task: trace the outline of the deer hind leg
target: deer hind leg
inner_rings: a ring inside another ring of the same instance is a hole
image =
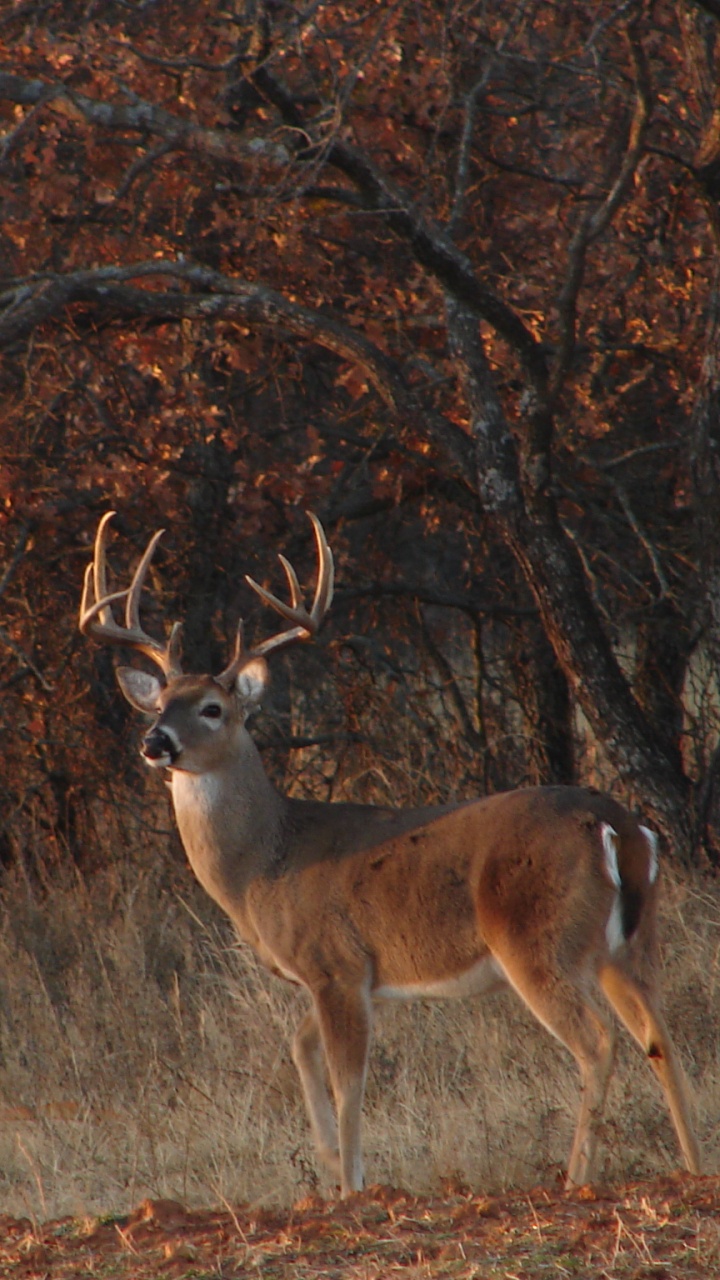
[[[584,1185],[592,1179],[597,1141],[597,1130],[601,1120],[614,1059],[615,1029],[586,990],[558,972],[534,976],[531,972],[520,974],[517,965],[508,965],[506,971],[511,983],[537,1018],[575,1057],[581,1075],[581,1102],[567,1170],[566,1186]]]
[[[687,1168],[692,1173],[700,1173],[700,1157],[698,1144],[691,1124],[687,1085],[674,1045],[653,993],[616,964],[610,963],[603,967],[599,975],[600,981],[607,998],[631,1034],[640,1045],[662,1087]]]
[[[354,986],[349,989],[334,983],[329,983],[314,993],[316,1012],[337,1112],[341,1193],[343,1197],[362,1189],[364,1184],[361,1140],[361,1116],[365,1087],[371,1028],[371,1001],[366,987]]]
[[[614,1058],[615,1032],[613,1025],[604,1018],[593,1002],[581,992],[571,987],[562,992],[555,988],[551,1009],[545,1019],[547,1027],[562,1041],[575,1057],[581,1075],[581,1099],[576,1128],[567,1169],[566,1186],[584,1185],[592,1179],[594,1171],[598,1128],[602,1118]]]
[[[581,1073],[581,1103],[566,1178],[566,1187],[583,1185],[591,1181],[594,1173],[597,1142],[597,1131],[602,1118],[614,1057],[615,1036],[613,1026],[597,1018],[597,1025],[592,1027],[589,1019],[580,1038],[573,1044],[568,1039],[567,1044],[575,1056]]]
[[[337,1124],[326,1082],[326,1064],[319,1024],[315,1013],[312,1009],[305,1016],[297,1028],[292,1043],[292,1057],[299,1074],[312,1134],[318,1157],[335,1177],[340,1178],[340,1163]]]

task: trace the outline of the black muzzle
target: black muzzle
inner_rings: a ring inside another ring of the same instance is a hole
[[[179,753],[176,745],[172,738],[161,728],[154,728],[147,733],[142,743],[141,752],[146,759],[154,761],[166,758],[173,764]]]

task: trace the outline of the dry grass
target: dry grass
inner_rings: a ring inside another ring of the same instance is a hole
[[[240,1201],[285,1205],[309,1190],[331,1190],[316,1172],[288,1044],[303,998],[259,970],[247,950],[234,948],[230,930],[182,865],[147,847],[143,864],[113,862],[88,885],[76,873],[54,873],[50,881],[16,870],[6,876],[0,899],[0,1201],[5,1212],[42,1220],[62,1215],[127,1211],[146,1196],[176,1198],[191,1206]],[[484,1000],[380,1008],[366,1104],[365,1146],[369,1179],[429,1192],[453,1175],[486,1192],[551,1181],[567,1157],[578,1093],[575,1065],[510,995]],[[720,1087],[718,1004],[719,907],[715,892],[666,881],[664,922],[667,1010],[696,1094],[699,1129],[709,1170],[717,1170]],[[650,1073],[623,1037],[604,1130],[604,1175],[615,1180],[650,1176],[678,1165],[675,1139]]]

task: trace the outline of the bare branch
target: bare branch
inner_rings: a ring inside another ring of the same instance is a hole
[[[627,742],[633,742],[632,769],[638,768],[648,780],[647,799],[661,828],[673,831],[674,816],[687,806],[687,783],[667,754],[659,751],[655,735],[636,701],[600,621],[600,615],[589,592],[581,557],[559,522],[554,504],[546,502],[543,476],[539,481],[526,464],[521,478],[514,441],[493,384],[476,325],[469,310],[447,298],[448,330],[470,407],[477,458],[478,490],[486,509],[515,558],[532,593],[546,634],[570,687],[620,773],[628,769]]]
[[[682,448],[684,442],[678,441],[661,441],[635,447],[607,460],[600,461],[583,456],[584,462],[600,471],[605,471],[632,461],[651,453],[676,450]]]
[[[635,515],[626,492],[623,487],[616,482],[611,481],[612,487],[629,524],[648,556],[660,590],[660,599],[663,599],[669,595],[670,589],[657,550]]]
[[[5,290],[0,299],[5,308],[0,314],[0,348],[30,334],[37,325],[73,302],[94,302],[102,307],[154,316],[237,317],[274,324],[281,322],[290,330],[312,340],[361,366],[372,384],[389,405],[396,407],[396,398],[402,394],[399,372],[385,355],[360,333],[336,319],[292,302],[274,290],[237,278],[227,277],[208,268],[180,261],[154,260],[124,266],[39,276]],[[197,292],[158,292],[126,286],[125,281],[151,277],[171,277],[192,285]]]
[[[399,416],[409,421],[422,417],[425,428],[442,449],[447,461],[465,483],[472,483],[472,445],[465,432],[435,410],[431,404],[422,407],[418,395],[408,387],[397,364],[359,332],[336,317],[292,302],[274,290],[185,261],[155,259],[134,264],[61,274],[43,273],[11,282],[0,296],[0,350],[28,336],[35,328],[72,304],[85,303],[109,313],[165,318],[227,319],[240,318],[247,322],[283,328],[326,349],[359,367],[386,404]],[[192,286],[193,292],[177,290],[161,292],[126,284],[130,280],[153,277],[169,277]]]
[[[52,686],[46,679],[41,671],[33,661],[12,638],[4,627],[0,625],[0,643],[4,644],[13,654],[20,663],[24,669],[32,673],[38,681],[45,692],[52,693]]]
[[[5,166],[12,153],[22,141],[24,137],[30,130],[43,104],[39,104],[29,110],[16,126],[5,133],[0,148],[0,171]]]
[[[137,158],[128,168],[122,181],[114,193],[112,200],[114,204],[125,198],[140,175],[147,170],[152,170],[157,162],[172,151],[172,145],[166,141],[161,141]]]
[[[483,748],[485,744],[482,734],[478,732],[467,704],[451,666],[441,649],[435,642],[425,619],[421,612],[421,626],[424,643],[439,672],[442,683],[442,690],[448,697],[454,709],[461,732],[473,751],[477,751]]]
[[[546,362],[541,345],[514,309],[478,279],[469,258],[455,246],[443,230],[427,221],[407,196],[380,173],[366,154],[336,136],[308,148],[307,139],[311,132],[293,96],[265,67],[253,75],[253,82],[281,114],[285,122],[298,138],[297,150],[307,162],[316,162],[319,149],[325,162],[346,175],[363,194],[366,210],[376,212],[400,239],[408,243],[417,261],[428,270],[457,301],[473,311],[477,319],[484,319],[506,339],[517,353],[538,395],[544,396],[547,380]]]
[[[438,608],[458,610],[474,620],[480,617],[500,620],[536,617],[538,612],[534,606],[528,605],[497,603],[490,601],[479,586],[471,581],[462,593],[430,587],[419,583],[391,583],[381,582],[344,588],[335,594],[339,602],[370,598],[374,600],[393,598],[413,601],[420,605],[428,605]]]
[[[464,99],[464,117],[456,168],[455,196],[450,218],[448,222],[448,231],[451,235],[462,219],[468,187],[471,151],[478,105],[482,97],[492,71],[499,57],[525,17],[528,0],[523,0],[513,10],[505,30],[488,57],[484,70]]]
[[[643,49],[635,27],[631,24],[628,28],[627,35],[635,73],[635,101],[625,150],[617,173],[608,192],[598,208],[587,210],[582,217],[570,243],[566,278],[558,296],[559,337],[558,352],[550,383],[550,395],[553,400],[562,387],[573,360],[575,349],[577,321],[577,304],[584,277],[588,251],[592,243],[603,234],[626,196],[644,149],[644,144],[651,113],[651,94],[647,65]]]
[[[142,61],[175,74],[179,72],[195,70],[204,70],[213,73],[226,73],[236,65],[238,55],[234,54],[223,62],[218,63],[205,59],[190,56],[182,58],[169,58],[156,54],[125,41],[113,40],[109,43],[125,52],[129,51]]]
[[[35,526],[33,521],[25,521],[22,525],[15,544],[13,552],[0,579],[0,597],[3,595],[16,571],[24,556],[28,541]]]
[[[0,71],[0,98],[21,105],[33,106],[44,104],[71,115],[76,114],[100,128],[156,134],[176,149],[203,154],[225,162],[237,163],[252,156],[248,143],[242,141],[236,133],[204,127],[176,115],[127,91],[130,101],[126,103],[100,101],[89,97],[61,83],[30,79]]]
[[[319,143],[321,159],[345,173],[363,194],[366,208],[380,214],[396,234],[409,243],[417,260],[451,292],[501,333],[517,352],[538,392],[544,391],[547,379],[545,359],[541,346],[516,311],[479,280],[468,257],[456,248],[440,228],[430,225],[403,193],[394,188],[363,153],[334,136]],[[0,72],[0,98],[24,105],[48,104],[72,114],[76,112],[89,122],[103,128],[157,134],[169,148],[188,151],[235,164],[257,158],[257,140],[242,141],[237,134],[202,127],[132,94],[130,103],[108,103],[87,97],[62,84],[28,79],[6,72]],[[318,147],[308,146],[310,132],[292,95],[263,67],[251,78],[255,85],[281,113],[286,123],[292,128],[296,151],[316,163]]]

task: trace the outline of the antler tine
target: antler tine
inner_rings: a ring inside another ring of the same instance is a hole
[[[332,552],[327,542],[323,527],[318,518],[311,512],[307,512],[313,525],[318,553],[320,568],[311,614],[316,621],[316,626],[319,627],[332,602],[334,591],[334,562]]]
[[[79,628],[86,635],[97,634],[100,626],[115,626],[109,606],[118,601],[123,600],[128,596],[129,588],[106,595],[99,600],[94,602],[94,590],[93,585],[94,567],[91,563],[85,570],[83,591],[80,609]],[[106,611],[111,613],[108,621],[102,621],[102,613],[107,615]],[[91,628],[90,623],[95,623],[95,627]]]
[[[139,608],[140,598],[148,568],[156,547],[165,530],[160,529],[152,537],[138,565],[127,593],[126,614],[126,627],[130,630],[141,630],[139,615]]]
[[[296,642],[311,640],[317,632],[330,606],[333,594],[334,572],[333,556],[318,518],[313,513],[307,512],[314,529],[319,565],[317,583],[312,607],[309,612],[303,602],[302,591],[293,567],[283,555],[279,556],[289,584],[291,604],[284,602],[247,575],[245,579],[262,600],[293,625],[288,629],[270,637],[248,651],[244,647],[240,627],[234,657],[220,679],[234,675],[248,658],[265,656],[271,652],[287,647]]]
[[[282,553],[278,557],[283,567],[290,588],[291,596],[291,605],[293,610],[304,608],[302,590],[299,584],[297,576],[292,565]]]
[[[143,631],[139,618],[139,601],[148,567],[163,530],[153,535],[138,565],[129,588],[111,593],[107,592],[106,556],[107,527],[115,512],[108,512],[101,518],[96,537],[93,563],[86,570],[80,610],[79,625],[83,633],[103,642],[127,646],[143,654],[159,667],[167,677],[181,675],[179,633],[180,623],[173,626],[169,641],[164,645]],[[126,622],[124,627],[119,625],[114,618],[111,605],[121,600],[126,600]]]
[[[137,567],[127,596],[126,609],[126,628],[134,633],[145,635],[140,623],[139,613],[140,599],[147,571],[157,545],[166,530],[160,529],[152,537]],[[181,622],[174,622],[168,642],[162,649],[166,664],[162,667],[168,677],[182,675],[180,637],[182,626]],[[155,643],[151,637],[147,637],[151,644]]]
[[[107,528],[116,512],[110,511],[103,516],[99,523],[94,546],[93,568],[94,590],[95,601],[100,601],[108,596],[106,577],[106,556]],[[100,616],[100,622],[108,622],[108,614],[103,610]]]
[[[84,634],[93,634],[89,629],[91,623],[98,619],[97,626],[113,624],[112,612],[109,606],[114,602],[127,597],[128,589],[108,594],[106,576],[106,554],[107,528],[116,512],[108,511],[100,520],[95,538],[93,560],[85,571],[79,623],[80,629]]]

